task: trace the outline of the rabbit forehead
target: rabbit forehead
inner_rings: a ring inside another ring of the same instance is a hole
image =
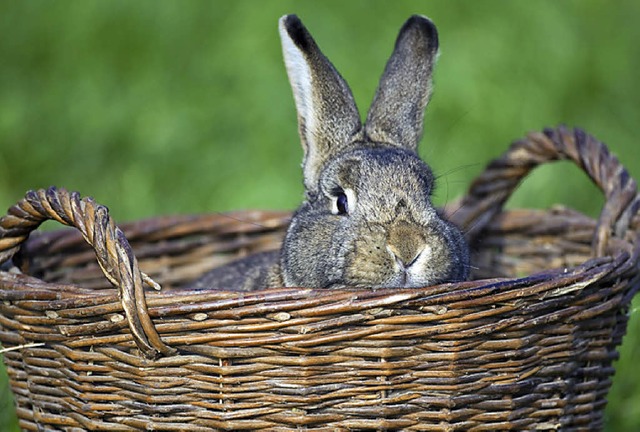
[[[323,191],[330,194],[337,187],[344,189],[352,189],[360,199],[382,195],[389,196],[391,202],[396,194],[399,198],[418,199],[427,199],[431,193],[433,186],[433,176],[428,166],[413,153],[402,149],[381,147],[382,148],[361,149],[348,152],[331,162],[322,173],[320,181],[320,186]]]

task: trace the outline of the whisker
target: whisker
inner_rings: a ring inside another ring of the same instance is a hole
[[[214,212],[214,214],[239,222],[248,224],[262,228],[266,229],[270,228],[265,225],[260,224],[256,222],[250,221],[242,218],[236,217],[233,216],[227,213],[218,212]]]
[[[456,209],[451,212],[447,211],[447,206],[449,206],[453,204],[449,202],[448,201],[443,210],[448,217],[450,217],[454,215],[463,208],[460,202],[457,203],[459,204]]]
[[[480,163],[472,163],[470,164],[464,164],[459,166],[455,168],[452,168],[433,177],[437,180],[441,178],[470,168],[474,168],[483,165]]]
[[[469,108],[463,112],[457,117],[452,121],[450,122],[448,130],[445,132],[449,132],[451,131],[460,124],[462,120],[470,114],[474,109],[470,108]]]

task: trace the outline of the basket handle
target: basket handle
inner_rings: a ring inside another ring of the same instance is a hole
[[[571,160],[582,169],[603,192],[606,200],[598,220],[592,244],[592,251],[595,257],[604,256],[611,237],[623,238],[630,228],[635,230],[640,224],[639,214],[640,202],[635,181],[615,156],[611,154],[605,145],[580,129],[570,130],[563,126],[529,134],[525,138],[515,142],[501,157],[492,161],[485,170],[472,184],[467,195],[462,201],[460,210],[452,215],[453,222],[459,225],[467,234],[468,239],[472,241],[502,209],[504,204],[525,176],[539,164],[559,160]]]
[[[126,238],[110,217],[107,208],[96,203],[92,198],[86,197],[81,199],[77,192],[70,193],[62,188],[52,187],[28,192],[24,198],[8,210],[8,214],[0,219],[0,264],[10,259],[16,253],[32,231],[45,221],[51,219],[78,229],[84,238],[94,249],[99,264],[106,278],[115,286],[119,288],[119,296],[133,336],[137,346],[147,358],[156,358],[160,353],[167,355],[174,353],[174,349],[166,345],[160,338],[148,314],[143,285],[143,281],[156,289],[160,289],[159,285],[139,270],[138,263]]]

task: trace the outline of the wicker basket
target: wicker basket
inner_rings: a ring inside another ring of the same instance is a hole
[[[639,285],[639,199],[634,181],[602,144],[579,130],[557,129],[532,134],[513,145],[503,157],[494,161],[475,182],[452,219],[466,230],[474,248],[474,281],[416,289],[329,290],[281,288],[250,293],[191,291],[179,288],[208,270],[233,258],[259,250],[277,248],[289,217],[283,213],[250,212],[216,215],[159,218],[116,227],[104,207],[58,188],[29,193],[0,220],[0,262],[5,262],[0,277],[0,343],[9,350],[4,355],[23,430],[296,430],[319,431],[354,430],[589,430],[602,428],[604,407],[614,371],[612,365],[626,327],[628,306]],[[560,159],[573,160],[603,190],[606,200],[598,222],[567,208],[502,211],[502,205],[526,174],[541,163]],[[47,218],[78,228],[26,237]],[[155,285],[151,278],[163,285],[163,291],[145,290],[144,285]]]

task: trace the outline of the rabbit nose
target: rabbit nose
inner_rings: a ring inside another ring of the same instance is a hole
[[[392,225],[388,232],[387,245],[387,249],[394,257],[398,263],[405,269],[411,266],[425,249],[425,239],[421,230],[416,226],[405,221],[398,221]]]

